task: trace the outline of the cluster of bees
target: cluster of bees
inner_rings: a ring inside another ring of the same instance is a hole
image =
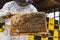
[[[11,19],[11,26],[12,24],[11,29],[11,34],[15,34],[14,33],[16,34],[25,33],[35,33],[42,32],[46,32],[46,25],[45,20],[46,22],[45,14],[41,13],[32,13],[30,14],[18,15],[13,16]]]

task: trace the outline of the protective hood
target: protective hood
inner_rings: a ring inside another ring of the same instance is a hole
[[[13,0],[16,1],[17,4],[21,6],[25,6],[33,2],[31,1],[33,0],[26,0],[26,2],[24,3],[22,3],[18,0]]]

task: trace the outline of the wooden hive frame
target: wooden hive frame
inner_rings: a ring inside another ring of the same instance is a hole
[[[37,14],[44,15],[45,20],[44,21],[45,28],[42,29],[46,29],[44,31],[35,33],[34,32],[30,33],[32,32],[28,33],[30,32],[23,32],[18,34],[17,32],[16,34],[16,30],[13,30],[12,19],[11,21],[10,32],[11,36],[19,36],[25,34],[23,35],[28,34],[46,34],[48,32],[47,29],[47,25],[45,12],[37,12]],[[19,14],[20,15],[33,14],[31,13],[25,13],[27,14],[23,13],[25,14]],[[16,14],[15,13],[15,15],[16,15]],[[17,15],[18,15],[18,14],[17,14]]]

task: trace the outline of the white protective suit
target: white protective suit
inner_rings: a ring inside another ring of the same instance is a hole
[[[9,1],[11,2],[7,2],[0,11],[0,17],[1,17],[5,15],[10,12],[10,13],[14,14],[12,13],[24,12],[38,12],[36,8],[31,4],[30,4],[26,6],[22,6],[16,5],[18,4],[14,1]],[[18,36],[14,37],[16,36],[12,37],[10,35],[10,19],[7,19],[7,21],[5,21],[5,23],[7,26],[7,28],[3,31],[5,32],[0,33],[0,40],[20,40],[18,39],[23,40],[28,40],[28,35],[22,36]],[[0,22],[4,22],[2,21],[0,21]]]

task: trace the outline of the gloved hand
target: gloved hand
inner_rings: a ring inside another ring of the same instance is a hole
[[[1,16],[0,19],[0,23],[7,21],[5,20],[7,19],[12,17],[10,16],[14,16],[10,13],[11,12],[7,13],[6,14]]]
[[[9,17],[13,16],[10,12],[5,15],[1,17],[5,19],[6,18],[11,18]]]

